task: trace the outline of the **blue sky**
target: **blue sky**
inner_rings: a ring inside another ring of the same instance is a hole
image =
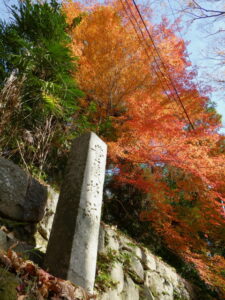
[[[225,90],[219,90],[217,85],[210,78],[210,72],[213,77],[218,76],[222,71],[218,66],[216,60],[209,59],[209,56],[212,57],[212,53],[219,40],[225,39],[225,34],[218,37],[217,35],[209,36],[209,31],[213,29],[215,31],[222,26],[225,28],[225,17],[218,22],[202,21],[202,20],[189,24],[188,19],[186,14],[183,14],[184,24],[181,34],[184,39],[189,42],[188,49],[189,56],[192,63],[198,67],[198,79],[199,81],[203,80],[215,89],[209,97],[216,103],[218,112],[222,115],[223,123],[224,127],[221,132],[225,133]],[[183,0],[151,0],[150,3],[157,18],[165,14],[174,23],[174,18],[179,17],[182,13],[180,12],[181,6],[184,2]],[[0,0],[0,18],[7,20],[9,19],[9,11],[6,6],[5,3],[9,6],[17,3],[17,0]],[[198,0],[203,4],[204,8],[209,2],[205,0]],[[216,2],[219,7],[223,1]],[[144,0],[139,0],[136,2],[143,3]],[[213,2],[213,9],[215,9],[215,2]],[[206,7],[210,9],[210,6]],[[208,25],[210,23],[210,29]]]
[[[208,96],[216,105],[217,111],[222,115],[223,127],[220,133],[225,133],[225,84],[223,89],[216,84],[212,77],[221,79],[220,75],[223,75],[225,81],[225,71],[218,65],[218,61],[209,58],[214,58],[214,53],[222,44],[223,39],[224,41],[224,45],[223,49],[225,50],[225,31],[221,34],[211,35],[211,34],[221,28],[225,29],[225,17],[221,18],[219,21],[213,22],[213,19],[197,20],[191,23],[191,17],[186,13],[182,12],[182,10],[188,1],[182,0],[138,0],[141,1],[150,1],[154,13],[158,14],[158,18],[161,16],[166,16],[173,24],[177,18],[182,17],[181,27],[183,27],[179,33],[188,44],[187,48],[189,57],[193,65],[197,66],[198,72],[197,81],[202,81],[213,88],[213,92]],[[207,9],[220,9],[224,10],[224,0],[219,0],[211,2],[206,0],[197,0],[197,2]]]
[[[15,0],[0,0],[0,18],[3,19],[8,20],[9,14],[9,12],[5,4],[5,3],[9,6],[10,6],[17,3],[17,1]]]

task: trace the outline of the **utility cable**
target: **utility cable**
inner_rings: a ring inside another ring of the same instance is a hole
[[[181,99],[174,83],[171,77],[163,60],[162,59],[161,55],[158,48],[157,48],[153,39],[142,16],[140,11],[135,1],[136,0],[132,0],[132,1],[137,12],[144,26],[147,33],[154,48],[162,64],[162,65],[166,72],[169,80],[174,90],[178,100],[182,108],[189,123],[192,129],[194,130],[194,126],[190,119],[190,118],[184,105]]]
[[[158,69],[158,70],[157,70],[155,66],[153,64],[152,67],[160,82],[162,86],[164,92],[169,100],[169,101],[171,100],[167,90],[168,89],[170,90],[170,88],[167,82],[167,80],[165,76],[161,70],[159,65],[154,55],[153,54],[153,58],[156,65]],[[141,37],[140,37],[135,25],[127,10],[127,9],[122,0],[120,0],[125,12],[127,15],[135,31],[139,41],[141,45],[143,44],[142,41]],[[135,16],[131,9],[127,0],[125,0],[128,7],[128,9],[131,15],[135,21],[138,26],[138,21]],[[146,45],[149,49],[149,45],[147,42],[141,29],[139,27],[141,35],[143,39],[143,43],[144,41]],[[158,73],[158,71],[159,69],[159,71],[161,75],[166,81],[167,89],[164,86],[164,84],[161,79]],[[151,58],[145,46],[144,45],[144,49],[147,56],[150,61],[151,61]],[[173,99],[177,104],[177,102],[176,98],[172,95],[174,99]]]

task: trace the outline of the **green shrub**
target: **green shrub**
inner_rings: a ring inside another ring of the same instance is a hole
[[[74,114],[79,110],[77,99],[83,95],[76,85],[74,78],[74,73],[76,69],[76,58],[72,56],[68,46],[70,41],[66,19],[61,9],[61,5],[55,0],[48,1],[37,1],[26,0],[18,2],[18,5],[11,8],[12,20],[8,23],[0,21],[0,89],[0,105],[2,109],[0,113],[0,155],[10,158],[15,162],[23,165],[32,173],[45,180],[47,175],[55,173],[65,164],[65,154],[68,150],[72,138],[78,134],[73,125]]]

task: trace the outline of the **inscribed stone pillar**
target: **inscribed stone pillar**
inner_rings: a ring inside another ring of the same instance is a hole
[[[104,181],[107,147],[105,143],[94,133],[88,133],[74,140],[68,161],[64,180],[62,185],[58,203],[46,253],[45,265],[49,272],[58,277],[69,280],[91,292],[93,291],[95,278],[98,240],[102,200],[103,186]]]

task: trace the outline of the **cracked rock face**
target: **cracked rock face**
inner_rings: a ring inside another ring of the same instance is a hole
[[[29,175],[19,167],[10,161],[0,157],[0,213],[4,216],[16,220],[24,222],[39,222],[42,218],[44,214],[44,209],[46,204],[47,198],[47,188],[41,184],[36,180]]]

